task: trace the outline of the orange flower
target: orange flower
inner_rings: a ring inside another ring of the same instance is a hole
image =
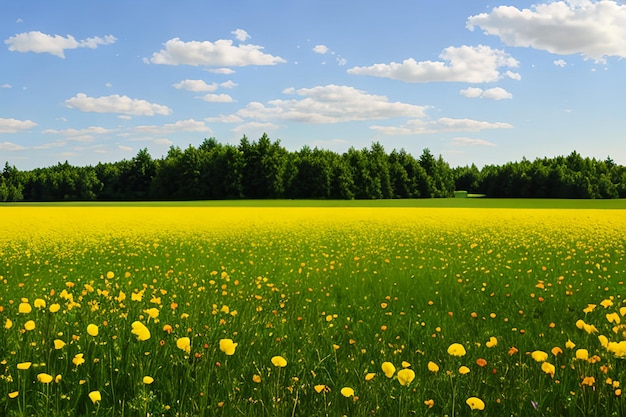
[[[519,350],[514,346],[509,349],[508,354],[511,356],[519,352]]]
[[[432,408],[434,405],[434,400],[432,399],[428,399],[430,400],[426,400],[425,399],[424,404],[428,406],[428,408]]]
[[[487,365],[487,361],[486,360],[482,358],[478,358],[476,361],[476,363],[479,367],[483,367]]]

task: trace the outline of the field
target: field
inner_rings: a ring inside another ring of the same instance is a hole
[[[448,200],[448,207],[415,207],[406,201],[402,207],[317,203],[192,203],[69,205],[2,205],[0,213],[0,415],[13,416],[215,416],[625,416],[623,386],[626,382],[626,213],[623,202],[604,207],[585,202],[541,202],[542,208],[514,208],[515,202]]]

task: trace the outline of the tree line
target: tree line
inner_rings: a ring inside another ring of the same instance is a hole
[[[112,201],[158,200],[243,199],[356,199],[431,198],[452,197],[456,189],[493,197],[556,198],[626,198],[626,167],[615,164],[609,157],[604,161],[586,158],[575,152],[565,157],[537,159],[532,162],[525,159],[500,166],[490,165],[478,169],[475,165],[453,168],[440,156],[436,157],[426,148],[417,159],[403,150],[387,152],[377,141],[368,148],[358,149],[352,148],[342,154],[327,150],[305,146],[298,151],[290,152],[264,134],[260,139],[251,142],[245,135],[238,145],[222,144],[214,138],[205,139],[198,147],[190,146],[185,149],[172,146],[164,157],[154,160],[146,149],[141,149],[133,159],[90,166],[72,166],[67,161],[50,167],[21,171],[6,163],[0,177],[0,201],[82,201],[89,200]]]

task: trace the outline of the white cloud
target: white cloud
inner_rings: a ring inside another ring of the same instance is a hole
[[[208,84],[202,80],[196,80],[186,79],[172,85],[177,89],[181,89],[189,91],[198,92],[206,92],[213,91],[217,90],[218,86],[216,83]]]
[[[327,46],[323,45],[316,45],[313,49],[314,52],[320,54],[325,54],[329,52],[329,48]]]
[[[235,115],[220,115],[216,117],[209,117],[205,119],[207,122],[216,123],[240,123],[244,120],[240,117]]]
[[[562,59],[557,59],[559,60],[554,60],[553,63],[556,66],[558,66],[562,68],[568,65],[566,61]]]
[[[533,5],[530,9],[519,9],[513,6],[501,6],[493,8],[491,12],[470,16],[467,21],[467,28],[472,30],[478,26],[487,34],[498,36],[506,45],[521,47],[529,47],[561,55],[581,54],[585,57],[600,61],[607,56],[626,57],[626,6],[612,0],[593,1],[587,0],[578,1],[566,0]]]
[[[92,126],[87,128],[81,129],[76,129],[72,128],[60,130],[51,129],[47,129],[41,132],[47,134],[57,134],[65,136],[67,140],[82,142],[87,142],[95,140],[95,135],[100,135],[109,134],[113,132],[113,130],[100,127]]]
[[[512,94],[506,90],[500,87],[497,87],[484,90],[480,88],[472,87],[459,91],[461,95],[468,98],[482,98],[495,100],[510,99],[512,98]]]
[[[246,119],[267,120],[284,120],[308,123],[335,123],[353,121],[383,119],[395,117],[420,117],[424,115],[425,107],[421,106],[398,102],[390,102],[386,96],[372,95],[349,86],[328,85],[311,88],[304,88],[296,90],[292,88],[284,90],[285,94],[295,94],[301,98],[286,100],[275,99],[264,104],[257,102],[251,102],[244,108],[238,111],[236,115]]]
[[[264,65],[273,65],[286,62],[283,58],[270,55],[262,52],[263,47],[249,44],[243,44],[234,46],[232,40],[218,40],[214,42],[206,41],[196,41],[184,42],[177,38],[168,40],[165,44],[165,48],[160,51],[153,54],[149,61],[155,64],[180,65],[228,67],[233,66]]]
[[[30,120],[19,120],[12,118],[9,119],[5,118],[0,118],[0,134],[5,133],[15,133],[27,130],[37,126],[37,123]]]
[[[497,146],[493,143],[482,139],[463,137],[457,137],[451,140],[451,144],[455,146],[488,146],[490,147]]]
[[[9,84],[4,84],[0,86],[1,88],[8,89],[12,88],[13,87]]]
[[[225,75],[230,75],[235,73],[235,71],[229,68],[217,68],[215,69],[207,69],[206,71],[211,73]]]
[[[235,88],[238,84],[232,81],[233,80],[227,80],[229,81],[222,82],[219,86],[223,88],[230,89]]]
[[[99,97],[97,98],[91,97],[79,92],[76,96],[65,101],[67,107],[79,110],[85,112],[108,113],[119,113],[125,115],[139,116],[168,115],[173,111],[167,106],[151,103],[145,100],[133,99],[127,96],[113,95]]]
[[[110,82],[106,82],[108,83],[105,83],[105,87],[110,88],[112,87],[112,84]]]
[[[26,147],[10,142],[0,142],[0,150],[3,151],[19,151],[24,150],[27,148]]]
[[[61,58],[65,58],[64,51],[68,49],[73,49],[86,47],[92,49],[100,45],[106,45],[114,43],[117,39],[111,35],[107,35],[103,38],[99,37],[88,38],[84,40],[78,41],[71,35],[65,37],[58,35],[51,35],[45,34],[39,31],[32,31],[18,34],[7,39],[3,42],[9,46],[9,51],[43,53],[48,53],[57,56]]]
[[[134,150],[134,148],[124,145],[119,145],[116,147],[121,150],[126,152],[130,152]]]
[[[518,66],[518,61],[502,50],[496,50],[484,45],[474,46],[464,46],[458,47],[447,47],[439,56],[443,61],[426,61],[418,62],[411,58],[405,60],[401,63],[377,64],[366,67],[354,67],[347,70],[348,74],[359,75],[366,75],[393,79],[408,82],[462,82],[479,83],[496,81],[504,76],[499,72],[502,67],[514,68]]]
[[[370,128],[386,135],[404,135],[427,134],[446,132],[460,132],[464,131],[471,132],[475,132],[487,129],[512,128],[513,126],[507,123],[499,122],[494,123],[469,119],[442,118],[432,121],[426,121],[417,119],[409,121],[403,125],[399,126],[373,126]]]
[[[244,41],[250,38],[249,34],[244,30],[242,29],[236,29],[235,31],[231,32],[231,33],[235,35],[236,39],[243,42]]]
[[[207,94],[202,97],[202,101],[203,100],[207,102],[220,103],[227,103],[234,102],[234,100],[230,95],[226,94]]]
[[[149,125],[137,126],[131,129],[132,133],[147,134],[168,134],[180,132],[209,132],[212,130],[202,121],[197,121],[192,119],[178,121],[172,124],[165,124],[160,126],[154,125]]]
[[[514,80],[521,80],[522,77],[521,76],[519,73],[515,73],[511,71],[506,71],[504,74],[505,76]]]

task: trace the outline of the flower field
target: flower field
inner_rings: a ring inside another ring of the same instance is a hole
[[[622,392],[626,379],[626,210],[303,207],[71,207],[2,207],[0,218],[0,416],[215,416],[534,416],[626,416],[626,401]]]

